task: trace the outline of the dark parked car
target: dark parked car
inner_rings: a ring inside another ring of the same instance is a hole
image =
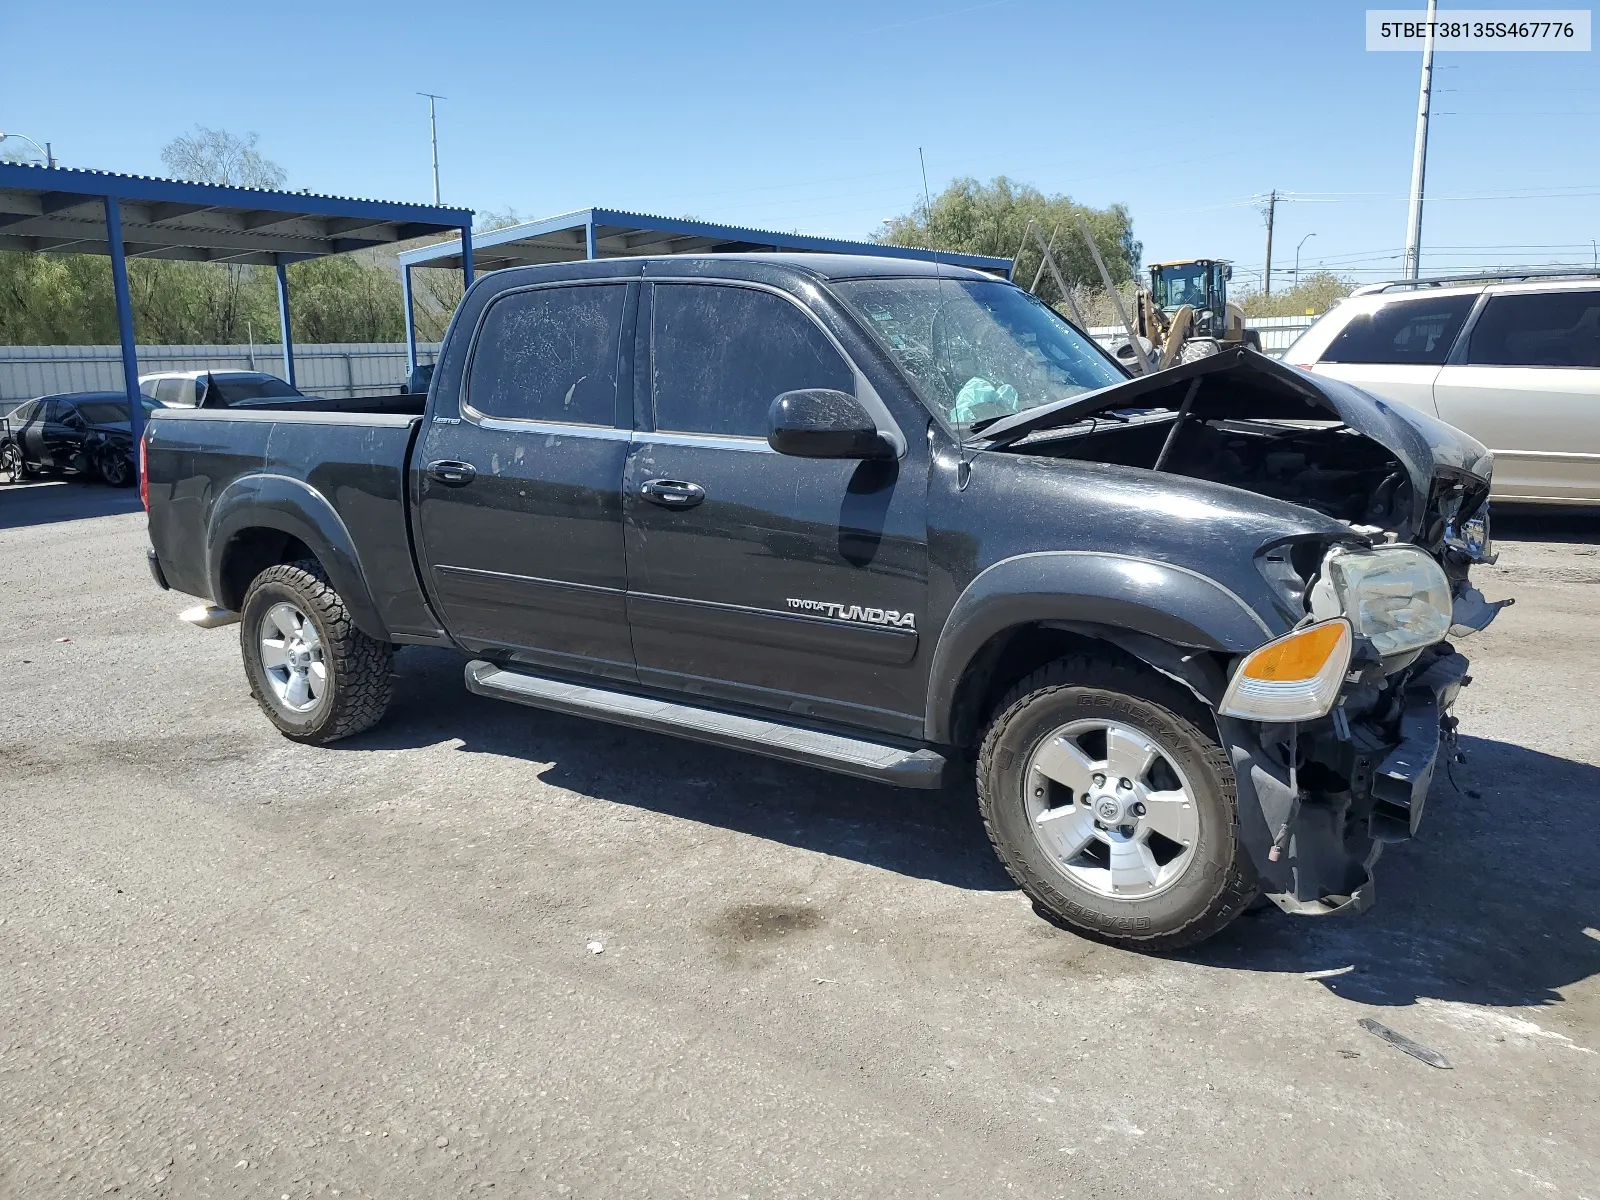
[[[48,396],[24,402],[0,421],[0,479],[13,483],[40,472],[66,472],[97,477],[114,486],[128,486],[134,481],[134,465],[127,396],[121,392],[85,392]],[[146,414],[162,406],[147,397],[142,400]]]
[[[1217,931],[1262,894],[1290,913],[1359,912],[1371,903],[1378,851],[1414,833],[1467,663],[1445,637],[1471,634],[1494,614],[1467,578],[1484,553],[1491,460],[1482,446],[1440,422],[1240,348],[1134,380],[1082,334],[1020,288],[975,272],[872,256],[752,255],[621,259],[499,271],[477,280],[457,309],[428,395],[314,410],[157,412],[146,436],[151,568],[158,584],[207,599],[196,624],[240,622],[245,675],[266,717],[291,739],[319,745],[372,727],[389,707],[395,645],[450,646],[467,654],[466,687],[485,696],[714,743],[916,789],[975,773],[979,807],[1001,861],[1043,911],[1095,936],[1153,949],[1187,945]]]

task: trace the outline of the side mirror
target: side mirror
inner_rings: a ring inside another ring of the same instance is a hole
[[[798,457],[844,459],[879,459],[896,457],[895,447],[878,430],[875,422],[856,398],[844,392],[828,389],[802,389],[784,393],[777,397],[769,411],[769,445],[779,453]]]
[[[1231,281],[1232,275],[1232,270],[1231,265],[1225,265],[1223,271],[1223,279],[1226,281]]]

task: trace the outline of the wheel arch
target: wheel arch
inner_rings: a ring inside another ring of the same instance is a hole
[[[925,713],[925,740],[960,746],[974,743],[994,702],[1016,681],[1047,662],[1082,649],[1134,661],[1182,684],[1209,713],[1215,707],[1226,681],[1225,664],[1230,656],[1255,648],[1272,635],[1271,629],[1242,599],[1212,579],[1173,564],[1110,553],[1050,552],[1003,560],[978,575],[957,600],[936,647]]]
[[[261,474],[241,478],[228,485],[213,507],[208,530],[208,577],[217,605],[238,612],[250,582],[266,568],[310,556],[322,565],[333,588],[340,594],[359,630],[380,641],[389,641],[389,633],[375,604],[349,531],[328,499],[304,481],[281,475]]]

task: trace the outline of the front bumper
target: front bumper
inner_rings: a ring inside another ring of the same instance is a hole
[[[1239,832],[1260,876],[1264,892],[1284,911],[1313,915],[1364,911],[1374,900],[1373,868],[1385,843],[1407,839],[1417,831],[1444,738],[1453,739],[1454,722],[1448,713],[1466,679],[1467,660],[1447,643],[1440,643],[1374,696],[1362,697],[1361,716],[1338,715],[1292,728],[1218,717],[1218,724],[1235,767]],[[1296,788],[1290,787],[1290,754],[1297,762]]]

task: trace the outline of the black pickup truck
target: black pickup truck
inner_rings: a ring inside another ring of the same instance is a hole
[[[936,788],[970,777],[998,855],[1042,911],[1096,937],[1152,948],[1180,947],[1214,933],[1263,894],[1293,913],[1360,911],[1370,903],[1377,850],[1414,833],[1467,662],[1443,639],[1480,628],[1494,613],[1466,577],[1486,549],[1490,458],[1482,446],[1439,422],[1241,348],[1138,380],[1035,298],[1002,280],[936,264],[819,254],[624,259],[498,271],[475,282],[456,313],[428,393],[347,411],[156,411],[143,446],[155,582],[207,600],[202,624],[240,621],[244,670],[265,714],[290,738],[316,744],[358,733],[383,718],[397,646],[453,646],[468,656],[465,686],[483,695],[733,747],[911,788]]]

